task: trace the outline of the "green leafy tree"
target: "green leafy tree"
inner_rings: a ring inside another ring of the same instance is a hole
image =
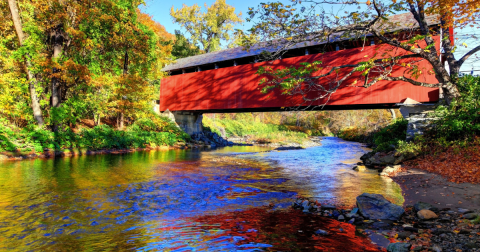
[[[43,114],[39,103],[36,91],[37,80],[32,71],[32,65],[30,57],[28,53],[24,53],[23,58],[24,58],[25,66],[24,66],[28,82],[31,101],[30,101],[34,117],[38,125],[41,126],[44,124]],[[9,8],[10,8],[10,12],[20,47],[24,45],[26,39],[26,35],[23,31],[23,27],[18,8],[16,0],[8,0]]]
[[[201,12],[201,7],[196,4],[192,6],[188,6],[184,4],[182,8],[175,10],[172,5],[170,13],[173,18],[174,22],[179,23],[191,35],[190,42],[195,45],[200,44],[206,53],[219,50],[222,39],[229,42],[234,25],[243,23],[242,14],[241,12],[236,15],[234,6],[226,4],[225,0],[218,0],[210,6],[205,5],[206,12]]]
[[[175,43],[173,44],[172,55],[175,59],[184,58],[197,55],[202,53],[202,52],[199,48],[188,41],[185,37],[180,31],[176,30],[175,33]]]
[[[0,111],[0,115],[19,125],[27,124],[44,117],[46,123],[55,131],[60,131],[65,126],[76,123],[81,119],[94,118],[97,125],[102,117],[117,118],[125,117],[130,122],[147,114],[151,107],[153,89],[158,87],[159,80],[166,74],[160,70],[170,61],[174,36],[167,33],[163,26],[153,21],[151,17],[140,12],[138,7],[144,1],[136,0],[101,0],[84,2],[75,0],[53,0],[49,1],[37,0],[28,1],[20,0],[11,0],[0,3],[0,70],[0,103],[4,110]],[[32,94],[37,95],[40,112],[38,118],[31,102],[35,100]],[[15,4],[19,6],[17,12],[11,9]],[[21,22],[13,21],[19,18]]]

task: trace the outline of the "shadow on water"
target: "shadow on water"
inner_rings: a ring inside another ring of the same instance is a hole
[[[300,151],[268,152],[255,153],[269,148],[241,146],[206,152],[180,150],[130,153],[122,155],[106,155],[1,163],[0,168],[0,250],[26,251],[31,250],[154,250],[189,251],[193,250],[216,251],[242,250],[246,251],[288,249],[296,243],[298,248],[327,248],[339,251],[347,244],[359,244],[359,248],[372,249],[366,239],[356,236],[352,226],[316,216],[307,216],[293,211],[276,211],[287,208],[296,196],[316,196],[320,199],[348,202],[363,190],[379,190],[367,186],[373,183],[383,185],[378,176],[372,181],[373,175],[354,174],[343,161],[357,157],[364,151],[359,144],[343,143],[337,139],[324,139],[323,146]],[[318,237],[311,234],[318,228],[330,230],[333,235],[328,237]],[[340,226],[344,229],[343,233],[337,232]],[[333,242],[340,239],[345,242]]]

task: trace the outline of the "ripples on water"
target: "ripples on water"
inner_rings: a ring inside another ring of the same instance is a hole
[[[90,250],[219,251],[240,251],[314,249],[329,249],[341,251],[355,243],[357,251],[373,249],[364,238],[356,236],[352,226],[323,218],[290,211],[273,211],[279,209],[286,209],[297,195],[351,205],[357,195],[363,192],[380,192],[397,203],[401,203],[400,189],[396,184],[373,173],[359,173],[351,170],[351,166],[365,150],[356,143],[344,142],[335,138],[325,138],[321,146],[303,150],[263,152],[267,148],[253,147],[233,147],[207,152],[176,150],[171,151],[141,152],[122,155],[108,155],[1,163],[0,168],[0,249],[21,251],[36,250],[84,251]],[[311,236],[319,228],[329,230],[335,235],[324,237]],[[336,234],[340,227],[347,232]]]

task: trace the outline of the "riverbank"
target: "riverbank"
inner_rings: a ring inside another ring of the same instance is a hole
[[[321,144],[321,137],[310,137],[300,144],[296,142],[270,143],[261,143],[253,141],[248,141],[248,139],[239,138],[229,139],[227,140],[220,138],[226,145],[217,145],[212,139],[210,142],[198,141],[193,140],[185,142],[178,142],[172,145],[150,146],[136,148],[114,149],[105,149],[95,150],[83,148],[72,148],[57,150],[52,150],[46,149],[42,152],[29,151],[17,152],[5,152],[0,153],[0,161],[14,161],[29,160],[38,158],[42,159],[70,157],[95,155],[114,154],[123,154],[141,151],[163,151],[175,149],[194,149],[209,150],[229,146],[252,146],[271,147],[272,149],[283,150],[288,150],[308,148],[322,145]]]
[[[444,177],[437,174],[417,169],[404,169],[404,170],[390,176],[393,180],[401,186],[405,200],[405,205],[411,205],[418,201],[429,203],[439,208],[450,208],[457,207],[465,208],[480,209],[480,184],[462,183],[456,183],[450,182]]]
[[[305,214],[317,215],[354,225],[357,231],[369,237],[373,243],[377,245],[380,250],[386,249],[390,252],[429,251],[480,251],[480,209],[457,207],[439,208],[437,204],[433,205],[425,202],[419,201],[414,204],[403,207],[390,203],[382,195],[365,193],[357,197],[357,205],[352,209],[342,209],[335,206],[314,202],[304,198],[300,198],[293,202],[292,208],[301,211]],[[320,229],[313,231],[314,235],[325,236],[341,234],[344,230],[331,230]]]
[[[425,170],[415,169],[408,165],[398,165],[394,166],[370,166],[372,170],[378,170],[380,176],[388,176],[401,187],[404,200],[403,206],[404,214],[394,222],[370,219],[364,220],[360,214],[360,220],[354,219],[355,215],[348,211],[343,210],[336,213],[330,209],[323,213],[326,217],[338,218],[338,213],[343,214],[341,219],[357,226],[357,228],[369,236],[373,242],[390,251],[480,251],[480,184],[452,182],[452,178]]]
[[[54,151],[52,150],[48,150],[41,153],[37,153],[33,152],[29,153],[4,153],[0,154],[0,160],[7,161],[14,161],[29,160],[38,158],[42,159],[55,158],[71,157],[80,156],[99,155],[108,154],[120,154],[131,153],[139,151],[167,150],[176,149],[180,149],[183,147],[177,146],[158,146],[156,147],[135,148],[131,149],[111,149],[99,150],[77,149],[67,149]]]

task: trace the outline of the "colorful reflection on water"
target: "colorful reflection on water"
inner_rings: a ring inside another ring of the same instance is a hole
[[[107,155],[0,163],[0,250],[25,251],[36,250],[85,251],[151,250],[156,251],[237,251],[327,249],[341,251],[349,244],[357,244],[358,251],[374,249],[365,238],[357,237],[352,226],[316,216],[290,211],[276,211],[288,207],[297,195],[348,203],[363,191],[380,192],[393,199],[401,198],[399,186],[372,173],[357,173],[342,162],[359,157],[364,151],[359,144],[342,142],[335,138],[323,139],[323,146],[302,150],[275,152],[261,152],[269,149],[258,147],[231,147],[209,152],[180,150],[132,153],[123,155]],[[327,237],[318,237],[312,234],[318,228],[329,230],[335,235]],[[337,232],[341,226],[345,232]]]

